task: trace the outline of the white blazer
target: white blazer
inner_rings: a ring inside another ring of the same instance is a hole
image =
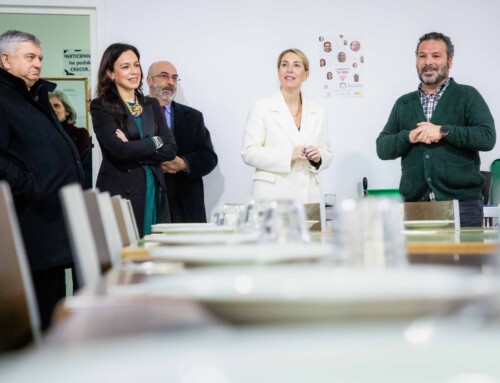
[[[304,203],[315,203],[323,200],[318,171],[325,169],[330,165],[332,158],[325,113],[324,109],[303,96],[302,101],[302,119],[299,131],[297,127],[280,90],[269,97],[263,98],[255,102],[249,114],[245,130],[241,155],[246,164],[256,168],[253,178],[253,198],[291,198],[300,200]],[[292,163],[292,149],[299,145],[312,145],[319,148],[322,161],[318,170],[306,160],[299,160]]]

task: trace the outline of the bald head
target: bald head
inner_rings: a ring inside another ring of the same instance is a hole
[[[151,64],[148,71],[147,81],[149,88],[149,96],[156,98],[160,103],[163,106],[170,104],[175,97],[177,86],[178,76],[177,71],[174,65],[167,61],[158,61]]]
[[[167,73],[172,74],[172,73],[177,74],[177,71],[175,67],[171,62],[167,61],[158,61],[151,64],[148,71],[148,76],[153,76],[163,72]]]

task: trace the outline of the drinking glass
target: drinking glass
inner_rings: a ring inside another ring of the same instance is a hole
[[[288,199],[272,200],[267,202],[262,217],[263,221],[261,225],[261,233],[260,240],[264,242],[310,242],[310,237],[306,222],[306,216],[304,206],[300,201]]]
[[[217,225],[222,226],[226,226],[237,227],[240,221],[243,210],[244,205],[240,204],[234,204],[226,203],[216,208],[212,216],[211,222]]]
[[[238,225],[238,230],[242,232],[247,232],[251,233],[259,232],[259,233],[263,231],[264,218],[266,211],[269,207],[272,201],[267,199],[250,199],[245,205],[242,211],[241,217],[240,221]]]
[[[335,249],[334,259],[338,264],[372,267],[403,266],[407,264],[405,241],[403,233],[403,221],[401,204],[392,199],[380,198],[365,198],[358,200],[344,200],[335,211],[332,226]]]

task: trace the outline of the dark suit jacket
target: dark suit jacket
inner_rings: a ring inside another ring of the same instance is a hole
[[[64,130],[72,140],[75,145],[81,159],[81,163],[83,168],[84,174],[84,182],[83,189],[92,189],[92,145],[91,138],[86,128],[77,128],[74,124],[70,124],[65,121],[61,123]]]
[[[124,143],[116,136],[115,131],[120,128],[116,119],[104,106],[101,99],[97,98],[91,102],[91,112],[94,131],[102,151],[103,159],[99,171],[96,184],[97,188],[102,191],[108,191],[112,195],[118,195],[131,200],[140,234],[142,237],[144,220],[146,184],[145,174],[142,165],[150,165],[159,186],[158,195],[158,222],[170,222],[170,217],[163,174],[160,167],[161,162],[174,159],[176,155],[177,148],[172,134],[168,128],[158,102],[156,99],[146,99],[141,116],[143,127],[143,136],[141,140],[139,131],[128,109],[123,104],[123,109],[128,114],[125,126],[122,130],[129,141]],[[152,136],[160,136],[165,144],[157,151],[152,140]]]
[[[217,166],[218,158],[214,151],[209,132],[205,126],[202,113],[195,109],[172,101],[172,130],[178,146],[177,155],[185,159],[189,164],[189,173],[181,172],[174,174],[165,174],[165,178],[170,207],[172,222],[207,222],[204,200],[204,190],[202,177],[208,174]]]
[[[78,153],[70,138],[64,131],[54,114],[48,99],[48,91],[55,89],[55,84],[40,79],[28,92],[25,81],[0,68],[0,180],[5,180],[10,184],[27,253],[32,270],[43,270],[71,264],[72,258],[61,205],[58,193],[63,186],[76,182],[83,182],[83,174]]]

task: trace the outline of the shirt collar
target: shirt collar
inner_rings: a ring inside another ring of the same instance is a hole
[[[439,94],[443,92],[444,90],[448,85],[450,83],[451,77],[447,77],[449,78],[437,89],[435,94]],[[426,95],[430,95],[423,89],[422,83],[420,83],[418,87],[418,90]]]

